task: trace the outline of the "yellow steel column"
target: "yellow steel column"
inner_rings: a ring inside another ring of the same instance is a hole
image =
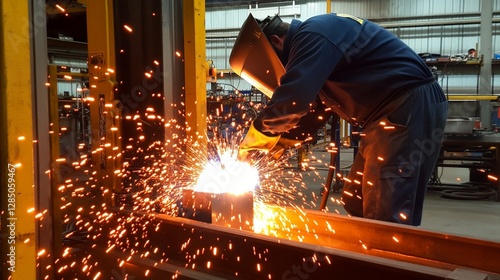
[[[120,111],[117,107],[117,102],[114,98],[114,88],[116,84],[115,67],[115,50],[113,0],[89,0],[86,2],[87,8],[88,53],[90,96],[93,100],[90,107],[92,134],[92,159],[96,178],[105,198],[109,202],[111,192],[120,192],[120,181],[118,175],[121,168],[121,116]]]
[[[32,68],[30,22],[30,17],[28,1],[0,1],[0,8],[0,160],[0,182],[2,217],[1,221],[2,243],[2,279],[22,280],[29,279],[36,279],[36,262],[37,252],[35,236],[35,214],[34,163],[32,93]]]
[[[326,13],[331,13],[331,0],[327,0],[326,3]]]
[[[205,1],[201,0],[183,0],[184,31],[184,50],[185,72],[185,93],[186,119],[189,130],[187,132],[188,139],[192,139],[204,147],[206,144],[205,137],[207,128],[206,89],[206,79],[207,73],[206,50],[205,13]]]

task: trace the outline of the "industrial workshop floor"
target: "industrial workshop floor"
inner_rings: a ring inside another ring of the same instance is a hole
[[[424,205],[423,218],[421,228],[438,232],[500,242],[500,202],[495,201],[494,195],[483,199],[466,200],[460,199],[445,198],[441,196],[441,190],[434,189],[427,191]],[[329,153],[325,150],[324,145],[318,144],[310,149],[310,153],[308,159],[310,162],[310,166],[317,167],[315,172],[319,173],[321,178],[326,178],[327,170],[325,163],[329,162]],[[464,168],[438,168],[441,183],[455,183],[468,182],[469,178],[469,170]],[[318,180],[318,176],[308,176],[304,174],[303,179],[308,190],[306,193],[319,193],[322,186],[326,180]],[[341,160],[341,169],[346,170],[352,162],[353,156],[353,149],[341,148],[340,152]],[[335,211],[341,214],[346,214],[342,206],[334,203],[330,200],[327,205],[330,212]],[[330,197],[339,199],[341,196],[340,192],[331,192]],[[290,163],[297,162],[293,157]],[[314,207],[319,208],[319,203]],[[313,171],[301,171],[305,173]]]

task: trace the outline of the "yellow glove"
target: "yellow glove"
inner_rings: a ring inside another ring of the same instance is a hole
[[[252,123],[246,135],[240,145],[238,153],[238,160],[246,160],[248,156],[249,151],[254,150],[258,150],[262,151],[267,152],[274,148],[281,136],[267,136],[262,133],[255,128],[253,123]]]

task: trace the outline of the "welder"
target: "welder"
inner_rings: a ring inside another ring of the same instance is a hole
[[[347,212],[354,216],[418,226],[421,222],[424,197],[428,182],[438,157],[447,116],[448,104],[444,93],[423,60],[407,45],[394,35],[380,26],[368,20],[347,14],[331,13],[312,17],[304,21],[294,19],[289,23],[283,21],[277,14],[258,21],[249,15],[240,32],[233,51],[246,42],[245,36],[265,37],[285,70],[273,91],[270,101],[253,122],[240,146],[239,155],[243,161],[252,150],[271,151],[278,145],[285,146],[304,141],[334,113],[362,131],[359,148],[343,187],[342,201]],[[241,62],[242,76],[260,76],[254,70],[246,71],[245,62]],[[244,35],[246,25],[258,25],[259,30]],[[273,58],[239,57],[244,61]],[[251,43],[247,48],[255,48],[257,44]]]

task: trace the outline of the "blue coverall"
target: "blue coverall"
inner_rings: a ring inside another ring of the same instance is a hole
[[[360,147],[344,185],[343,204],[348,213],[355,216],[405,224],[420,225],[425,191],[439,154],[447,113],[447,101],[441,88],[424,62],[411,48],[385,29],[367,20],[344,14],[335,13],[316,16],[304,21],[292,20],[284,44],[284,49],[280,57],[286,71],[267,106],[262,110],[254,122],[255,128],[268,136],[279,135],[283,137],[300,139],[299,135],[310,134],[333,113],[362,129]]]

